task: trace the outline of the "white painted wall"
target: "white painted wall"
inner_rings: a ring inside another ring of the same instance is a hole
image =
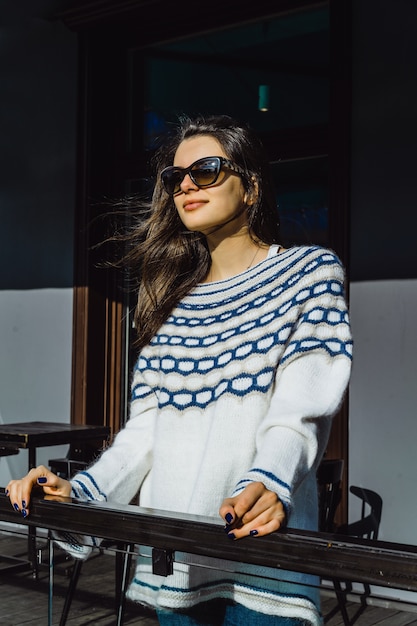
[[[45,421],[70,422],[72,326],[72,288],[13,291],[0,291],[0,423],[9,423],[29,421]],[[16,478],[27,473],[28,461],[27,451],[22,450],[18,455],[0,458],[0,485],[5,486],[11,477]],[[64,456],[68,446],[39,448],[37,459],[39,463],[47,464],[49,458]]]
[[[416,321],[417,299],[417,280],[357,282],[351,285],[351,317],[354,336],[354,360],[350,391],[349,429],[350,441],[350,483],[375,490],[383,497],[384,505],[380,534],[381,540],[417,544],[417,524],[409,522],[417,519],[417,501],[414,496],[417,475],[416,458],[417,430],[417,326]],[[358,498],[352,498],[352,516],[354,500]]]
[[[416,321],[417,299],[417,280],[368,281],[350,284],[350,306],[354,345],[354,357],[349,400],[349,483],[371,489],[379,493],[383,500],[382,518],[379,536],[381,540],[412,544],[417,545],[417,506],[416,495],[417,389],[416,379],[417,365],[417,326]],[[385,589],[377,591],[382,595],[410,600],[417,603],[417,594]],[[349,510],[350,521],[354,521],[359,515],[358,499],[351,495]]]

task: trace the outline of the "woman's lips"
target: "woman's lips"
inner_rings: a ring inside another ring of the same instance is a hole
[[[184,211],[192,211],[197,209],[205,204],[206,203],[200,200],[192,200],[194,201],[189,201],[185,203],[184,203],[183,207]]]

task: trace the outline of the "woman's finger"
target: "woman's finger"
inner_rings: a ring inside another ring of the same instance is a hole
[[[32,491],[35,486],[39,486],[43,488],[44,492],[50,495],[56,494],[57,495],[68,496],[71,492],[71,486],[69,482],[56,476],[46,466],[41,465],[30,470],[26,476],[19,480],[11,480],[6,488],[6,492],[15,511],[21,513],[25,518],[29,513],[29,505]]]
[[[246,524],[251,522],[257,518],[266,511],[270,511],[278,505],[280,511],[282,507],[282,505],[277,494],[266,489],[254,503],[252,507],[245,512],[242,516],[242,523]]]
[[[228,524],[233,523],[235,524],[250,510],[263,494],[266,488],[261,482],[255,482],[249,484],[243,491],[236,496],[224,500],[219,510],[219,514]]]
[[[235,497],[227,499],[223,502],[220,511],[220,515],[225,519],[226,525],[225,530],[230,539],[236,539],[248,536],[248,535],[259,536],[265,535],[275,531],[285,524],[286,515],[284,507],[277,494],[269,490],[261,483],[252,483]]]
[[[285,515],[274,517],[267,522],[263,523],[260,518],[255,520],[249,524],[244,525],[238,528],[231,529],[227,534],[229,538],[233,540],[251,536],[255,537],[260,536],[265,536],[279,530],[284,525]]]

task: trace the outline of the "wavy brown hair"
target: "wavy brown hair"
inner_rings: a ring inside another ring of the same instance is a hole
[[[200,116],[195,118],[183,117],[166,139],[163,146],[156,152],[153,163],[156,174],[156,182],[151,201],[146,206],[142,203],[137,204],[138,213],[134,225],[128,234],[129,250],[124,259],[137,277],[138,295],[134,318],[137,334],[136,347],[140,350],[151,340],[179,301],[207,276],[211,264],[211,260],[205,236],[201,233],[187,231],[180,219],[172,198],[162,186],[160,173],[165,167],[172,165],[176,151],[183,140],[198,136],[212,136],[219,142],[228,158],[241,167],[245,173],[241,179],[249,197],[256,198],[255,202],[246,207],[249,232],[254,240],[270,244],[279,242],[279,222],[274,190],[270,178],[269,164],[259,138],[247,127],[238,123],[228,116]]]

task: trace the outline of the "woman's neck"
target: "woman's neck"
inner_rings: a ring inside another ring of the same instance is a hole
[[[245,271],[256,264],[265,259],[268,253],[269,246],[261,242],[254,241],[247,232],[237,233],[232,237],[214,243],[211,239],[208,243],[211,256],[211,267],[204,282],[214,282],[230,278]]]

